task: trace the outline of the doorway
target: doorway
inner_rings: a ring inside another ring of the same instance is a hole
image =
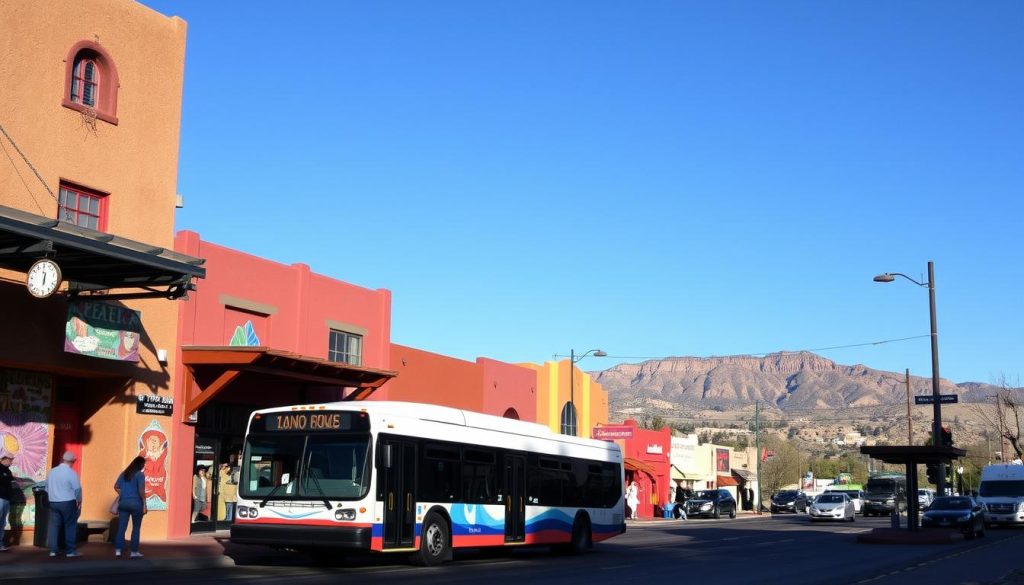
[[[410,441],[382,436],[380,468],[381,483],[384,487],[383,499],[384,505],[384,525],[383,548],[405,548],[412,547],[414,543],[415,513],[415,485],[416,445]]]
[[[504,459],[505,474],[503,492],[506,498],[505,505],[505,542],[525,542],[525,457],[518,455],[511,455],[505,454]]]

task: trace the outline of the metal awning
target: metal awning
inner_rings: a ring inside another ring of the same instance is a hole
[[[723,475],[716,475],[716,487],[735,487],[739,485],[739,483],[736,479],[731,476]]]
[[[701,475],[690,473],[689,475],[683,471],[676,465],[672,464],[670,469],[671,479],[676,480],[695,481],[705,479]]]
[[[934,464],[951,461],[965,456],[967,451],[954,447],[912,446],[862,446],[859,451],[875,459],[894,464]]]
[[[756,481],[756,475],[754,472],[744,469],[740,469],[732,468],[731,473],[741,481],[745,483]]]
[[[119,299],[153,297],[179,298],[193,288],[192,279],[205,277],[204,260],[159,247],[0,205],[0,267],[25,272],[40,258],[50,258],[59,264],[64,280],[68,282],[71,297],[83,292],[125,289],[143,289],[138,291],[102,295],[104,299]]]
[[[365,399],[388,380],[397,375],[394,371],[380,370],[262,347],[214,346],[182,346],[182,362],[187,370],[185,382],[185,406],[182,410],[182,420],[186,420],[192,414],[245,373],[257,374],[270,377],[326,386],[336,386],[356,389],[344,400],[358,400]]]

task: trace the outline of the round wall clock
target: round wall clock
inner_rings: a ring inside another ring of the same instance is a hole
[[[62,280],[62,274],[60,268],[53,260],[47,259],[40,259],[31,266],[27,273],[26,286],[30,294],[38,298],[46,298],[53,294],[58,288]]]

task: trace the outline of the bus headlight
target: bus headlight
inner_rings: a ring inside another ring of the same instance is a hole
[[[248,508],[244,506],[239,506],[237,512],[238,516],[241,518],[248,518],[249,516]]]
[[[340,509],[336,510],[334,515],[336,520],[343,521],[350,521],[355,520],[356,516],[356,511],[353,509]]]

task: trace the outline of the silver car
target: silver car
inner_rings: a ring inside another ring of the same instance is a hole
[[[815,498],[813,502],[808,509],[809,518],[813,521],[818,520],[845,520],[854,523],[856,514],[854,504],[847,494],[834,492],[827,492]]]

